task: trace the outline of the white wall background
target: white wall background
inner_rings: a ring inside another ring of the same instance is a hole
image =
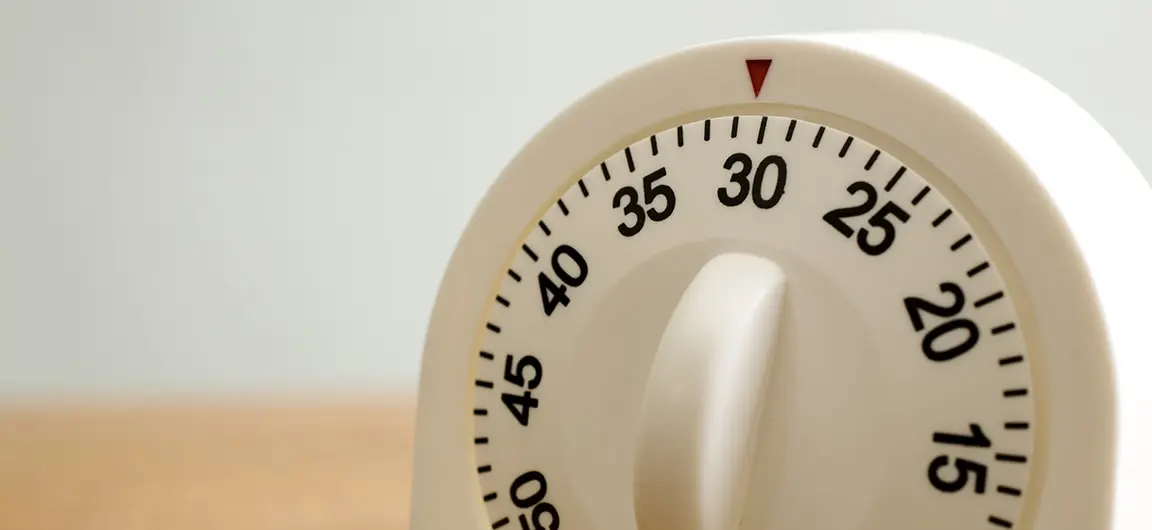
[[[414,389],[425,325],[439,279],[458,235],[488,184],[531,134],[570,101],[625,68],[700,41],[767,33],[866,28],[914,28],[961,38],[1002,53],[1055,82],[1091,111],[1121,142],[1147,175],[1152,175],[1152,116],[1150,63],[1152,3],[1127,0],[822,0],[582,0],[578,2],[468,0],[93,2],[85,0],[0,0],[0,393],[11,398],[98,392],[117,393]]]

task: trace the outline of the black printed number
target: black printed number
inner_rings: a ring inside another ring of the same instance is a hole
[[[943,319],[924,334],[922,340],[922,353],[931,361],[942,362],[954,359],[968,352],[977,345],[980,337],[979,329],[971,319],[958,317],[965,305],[965,296],[961,286],[951,282],[944,282],[939,285],[940,292],[951,299],[943,304],[931,302],[919,297],[905,297],[904,305],[915,332],[921,332],[927,328],[924,315],[932,315]]]
[[[505,359],[504,374],[504,381],[523,389],[523,393],[502,393],[501,400],[516,420],[523,426],[528,426],[530,410],[539,407],[539,400],[532,397],[531,391],[539,386],[542,378],[542,367],[540,361],[532,355],[526,355],[517,360],[511,355],[507,355]]]
[[[547,482],[543,474],[538,471],[529,471],[520,475],[512,482],[509,492],[510,497],[514,505],[521,510],[530,510],[529,513],[522,513],[518,519],[522,530],[558,530],[560,526],[560,520],[557,509],[550,503],[545,501],[547,493]]]
[[[878,195],[874,186],[864,181],[857,181],[847,186],[847,191],[852,195],[863,193],[864,201],[856,205],[834,209],[824,214],[823,219],[845,237],[851,237],[855,234],[858,247],[867,255],[876,256],[883,254],[892,246],[896,239],[897,223],[905,223],[911,218],[906,211],[891,201],[886,202],[873,212],[878,201]],[[865,228],[854,229],[847,224],[844,219],[862,216],[873,211],[866,223],[873,229]],[[878,239],[872,235],[873,230],[880,232]]]
[[[560,245],[553,252],[551,258],[551,265],[552,273],[559,279],[560,283],[552,279],[547,272],[541,271],[538,275],[538,282],[542,305],[545,315],[550,317],[559,306],[566,306],[571,302],[567,293],[568,287],[578,287],[583,284],[587,277],[588,271],[588,265],[584,257],[574,248],[568,245]]]
[[[644,227],[647,220],[659,222],[669,218],[675,210],[676,202],[675,192],[668,184],[657,184],[658,180],[666,176],[666,168],[660,168],[642,178],[642,190],[638,190],[632,186],[626,186],[619,189],[613,198],[613,209],[620,209],[624,212],[626,219],[617,226],[620,234],[626,237],[631,237],[639,234]],[[651,206],[658,198],[662,198],[662,208]],[[652,207],[645,209],[642,204]]]
[[[953,458],[946,455],[940,455],[931,461],[928,470],[928,478],[933,487],[944,493],[956,493],[964,489],[971,481],[974,492],[978,494],[985,494],[987,479],[987,466],[964,458]],[[944,474],[953,475],[950,479],[942,478]],[[944,473],[943,470],[950,468],[950,472]]]
[[[721,204],[730,207],[741,206],[750,196],[754,205],[761,209],[770,209],[778,204],[784,193],[787,180],[787,165],[784,159],[777,155],[768,155],[756,165],[754,175],[752,171],[753,162],[750,156],[744,153],[734,153],[727,158],[724,164],[725,169],[732,172],[729,182],[737,184],[736,191],[731,191],[726,185],[717,189],[717,197]],[[765,198],[763,189],[765,176],[769,167],[775,167],[775,182],[770,195]]]
[[[931,485],[939,491],[946,493],[957,493],[970,485],[976,494],[984,494],[986,490],[988,470],[987,465],[965,458],[956,458],[942,454],[933,459],[928,465],[928,479]],[[955,434],[943,432],[933,433],[933,443],[983,449],[991,448],[992,444],[979,425],[974,423],[969,425],[970,434]]]

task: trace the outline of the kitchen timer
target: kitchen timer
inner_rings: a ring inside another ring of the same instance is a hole
[[[576,102],[540,131],[504,169],[475,212],[447,267],[428,329],[419,392],[412,523],[413,530],[808,530],[1150,529],[1152,521],[1152,190],[1120,148],[1085,111],[1042,79],[990,52],[943,37],[901,31],[744,38],[683,49],[619,75]]]

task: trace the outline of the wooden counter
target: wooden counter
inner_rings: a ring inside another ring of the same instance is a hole
[[[406,400],[381,399],[308,406],[292,405],[222,404],[151,406],[32,407],[19,410],[0,410],[0,530],[407,530],[414,409]]]

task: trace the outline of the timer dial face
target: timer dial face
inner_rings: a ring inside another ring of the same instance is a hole
[[[1032,477],[1035,419],[1029,356],[1010,290],[964,212],[913,165],[831,126],[786,116],[720,115],[672,127],[636,141],[579,175],[525,232],[521,247],[509,249],[507,272],[496,278],[486,320],[476,323],[479,338],[472,393],[476,474],[491,527],[536,530],[634,528],[632,465],[646,377],[666,322],[693,275],[708,259],[726,252],[752,253],[775,262],[787,278],[773,368],[765,392],[743,514],[743,529],[857,528],[862,530],[1020,528]]]

